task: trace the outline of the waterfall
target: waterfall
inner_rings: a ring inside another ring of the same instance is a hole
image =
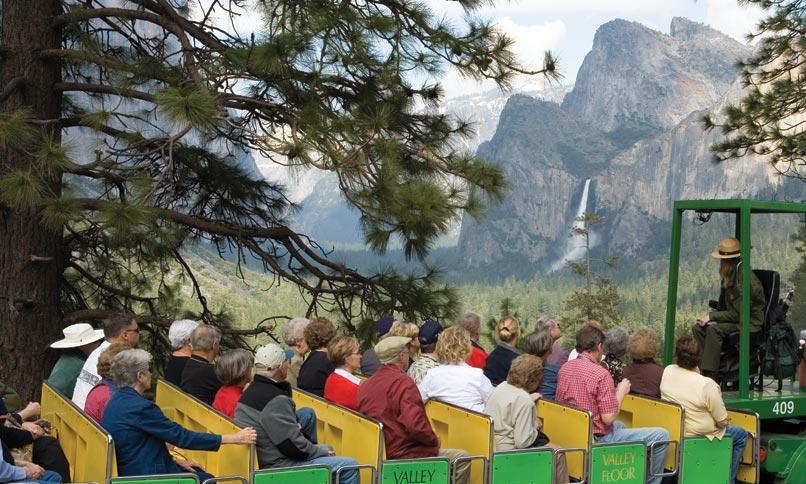
[[[574,260],[582,257],[585,252],[584,238],[580,235],[571,235],[567,242],[563,256],[551,266],[549,272],[554,272],[564,267],[567,260]],[[587,210],[588,197],[589,191],[590,179],[586,179],[578,208],[572,225],[572,229],[584,229],[585,225],[583,221],[578,220]]]

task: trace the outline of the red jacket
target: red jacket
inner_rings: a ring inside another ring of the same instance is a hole
[[[425,409],[419,391],[411,378],[395,365],[382,365],[376,373],[359,387],[358,400],[358,411],[382,423],[387,459],[400,459],[434,457],[438,455],[439,441],[426,416]]]
[[[472,348],[471,355],[468,357],[467,364],[472,367],[479,368],[483,370],[485,367],[488,354],[484,349],[475,342],[472,342]]]
[[[243,388],[236,385],[224,386],[220,387],[215,396],[212,407],[231,418],[234,418],[234,412],[240,398],[243,393]]]
[[[329,401],[353,410],[358,410],[358,396],[359,386],[346,378],[333,371],[328,377],[325,383],[324,390],[324,398]]]

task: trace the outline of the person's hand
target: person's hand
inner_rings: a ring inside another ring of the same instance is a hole
[[[235,434],[235,443],[244,444],[254,444],[256,441],[256,432],[254,428],[250,427],[247,427]]]
[[[533,401],[538,401],[536,400],[542,399],[542,395],[538,392],[532,392],[534,393],[530,393],[530,396]]]
[[[29,479],[37,480],[42,477],[44,473],[44,469],[40,466],[32,463],[26,463],[23,467],[26,473],[26,477]]]
[[[336,455],[335,450],[329,449],[328,452],[328,456],[330,456],[331,457]]]
[[[631,388],[631,383],[627,378],[623,378],[619,383],[616,388],[616,393],[623,396],[629,393],[629,392]]]
[[[197,462],[188,460],[180,459],[175,459],[176,464],[182,469],[189,472],[193,473],[197,470],[204,470],[203,466]]]
[[[22,410],[18,412],[19,416],[24,420],[27,420],[41,414],[41,405],[37,402],[29,402],[26,407]]]
[[[33,439],[37,439],[43,436],[45,433],[44,429],[40,426],[34,423],[30,422],[23,422],[21,425],[22,429],[26,430],[31,433]]]
[[[706,326],[709,321],[710,323],[710,318],[708,314],[703,315],[697,319],[697,324],[702,327]]]

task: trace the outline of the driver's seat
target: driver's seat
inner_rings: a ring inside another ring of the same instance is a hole
[[[764,319],[761,331],[750,332],[750,365],[751,387],[756,384],[760,391],[763,386],[763,377],[762,364],[764,360],[764,343],[767,338],[768,331],[771,323],[770,318],[773,309],[779,298],[780,288],[780,276],[778,272],[772,270],[752,269],[754,273],[761,283],[765,298]],[[732,389],[738,381],[739,367],[739,357],[740,331],[735,331],[723,339],[721,362],[719,376],[723,389]],[[719,302],[711,301],[710,305],[716,309],[724,308],[724,290],[721,290]]]

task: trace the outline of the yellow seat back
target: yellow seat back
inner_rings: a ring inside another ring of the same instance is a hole
[[[537,412],[543,423],[542,430],[549,438],[551,443],[564,448],[575,448],[584,449],[589,452],[593,443],[593,435],[591,413],[571,406],[541,399],[537,401]],[[586,475],[586,460],[580,452],[566,454],[569,476],[579,479]]]
[[[157,384],[157,389],[155,402],[167,417],[187,429],[192,431],[216,434],[228,434],[237,432],[242,429],[226,416],[191,396],[164,380],[160,379]],[[252,472],[252,446],[240,445],[222,445],[218,451],[213,452],[182,449],[176,449],[176,452],[190,460],[200,463],[207,472],[215,476],[239,476],[249,480]]]
[[[41,408],[41,417],[51,422],[54,436],[58,439],[60,445],[70,464],[72,482],[95,482],[104,483],[117,474],[112,438],[102,427],[83,412],[71,401],[45,382],[42,387]]]
[[[754,484],[759,482],[760,476],[760,463],[758,459],[760,444],[760,419],[756,412],[728,409],[729,425],[742,428],[747,431],[748,436],[737,474],[736,482],[741,482]]]
[[[622,421],[628,428],[649,427],[657,427],[664,428],[669,433],[670,439],[676,443],[669,445],[666,457],[665,468],[671,470],[677,470],[679,462],[679,452],[684,432],[684,410],[681,405],[674,403],[648,397],[629,394],[624,397],[621,405],[618,420]]]
[[[462,449],[468,452],[471,456],[479,455],[491,461],[494,448],[493,422],[491,416],[467,410],[457,406],[430,399],[425,406],[426,413],[432,427],[439,438],[441,447],[448,448]],[[484,463],[478,460],[472,462],[470,482],[474,484],[482,484],[486,481],[485,477],[486,471]]]
[[[384,453],[384,443],[381,423],[344,407],[334,404],[309,393],[294,388],[291,394],[297,409],[305,407],[311,408],[315,412],[317,420],[317,439],[319,443],[327,444],[333,447],[337,455],[353,457],[359,464],[373,465],[379,473]],[[371,472],[367,469],[361,469],[362,482],[370,482]]]

